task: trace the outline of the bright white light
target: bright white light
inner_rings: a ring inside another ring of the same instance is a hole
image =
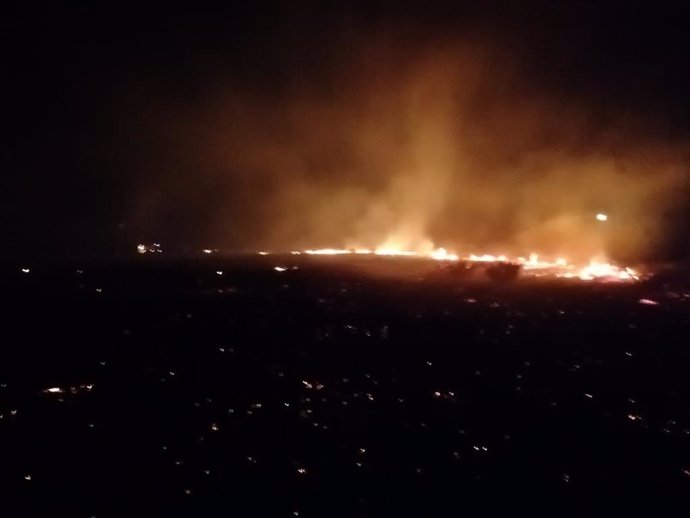
[[[335,255],[350,254],[351,252],[350,250],[340,249],[335,249],[327,248],[325,249],[315,249],[305,250],[304,253],[311,255]]]
[[[283,272],[287,270],[287,268],[286,267],[276,266],[273,269],[278,272]]]
[[[374,252],[375,255],[396,256],[418,256],[417,252],[413,251],[402,250],[394,248],[377,248]]]
[[[21,268],[21,271],[24,273],[30,273],[30,269],[28,268]]]
[[[444,261],[444,260],[449,261],[457,261],[459,258],[457,254],[450,253],[449,254],[445,248],[438,248],[430,253],[429,255],[432,259]]]
[[[604,213],[597,213],[596,215],[596,219],[599,221],[604,222],[608,220],[608,215]]]
[[[213,253],[213,250],[209,249],[203,249],[203,253],[205,254],[209,254]]]
[[[217,272],[216,270],[216,274],[220,276],[224,275],[223,274],[223,271],[222,270],[218,270]]]
[[[643,299],[639,299],[638,303],[645,305],[658,305],[660,304],[656,301],[650,299],[642,298]]]
[[[146,245],[142,244],[138,244],[137,247],[137,252],[141,254],[142,254],[146,253],[147,249]]]

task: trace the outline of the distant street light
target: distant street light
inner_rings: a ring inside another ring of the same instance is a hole
[[[608,218],[607,214],[603,213],[597,213],[596,215],[596,219],[601,222],[604,222],[608,220]]]

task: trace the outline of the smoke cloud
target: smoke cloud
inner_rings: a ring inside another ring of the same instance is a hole
[[[154,81],[137,83],[135,100],[122,101],[126,133],[135,152],[136,186],[129,200],[128,221],[144,237],[173,240],[183,234],[191,244],[238,250],[286,250],[323,247],[396,247],[419,251],[442,246],[462,254],[480,252],[526,255],[532,252],[582,261],[597,256],[642,260],[665,240],[665,217],[681,200],[686,180],[687,148],[668,138],[658,124],[619,107],[609,108],[591,97],[566,94],[541,86],[519,53],[476,37],[457,42],[453,38],[403,39],[398,34],[340,35],[327,52],[319,53],[318,67],[289,70],[274,84],[262,84],[224,72],[197,93],[180,96]],[[609,215],[605,223],[595,220],[598,211]]]

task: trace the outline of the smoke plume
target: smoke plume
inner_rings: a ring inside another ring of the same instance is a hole
[[[657,123],[617,106],[610,109],[591,97],[551,90],[528,75],[535,72],[517,51],[477,38],[406,39],[394,34],[343,35],[316,59],[318,66],[289,70],[269,85],[224,73],[195,95],[166,94],[165,87],[153,81],[137,84],[138,100],[127,103],[126,116],[137,123],[126,127],[134,147],[138,147],[136,196],[131,197],[129,220],[145,236],[194,236],[191,243],[237,250],[286,250],[323,247],[392,247],[421,251],[440,246],[462,253],[481,252],[526,255],[532,252],[580,261],[599,256],[642,260],[663,243],[666,216],[682,198],[688,149],[666,137]],[[610,216],[604,224],[594,218],[600,211]]]

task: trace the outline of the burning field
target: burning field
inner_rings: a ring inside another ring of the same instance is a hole
[[[216,516],[299,518],[493,516],[690,516],[690,31],[675,7],[637,2],[476,1],[422,2],[227,2],[224,8],[96,2],[81,5],[15,6],[2,16],[4,98],[0,235],[0,516],[131,517]]]
[[[327,256],[375,256],[391,258],[410,258],[422,261],[437,261],[444,269],[461,273],[482,270],[492,276],[492,272],[515,272],[506,278],[515,279],[521,271],[528,277],[546,277],[590,281],[594,280],[605,282],[640,280],[640,273],[630,267],[613,264],[605,261],[594,259],[585,265],[572,264],[567,259],[559,258],[552,261],[540,259],[538,254],[532,253],[527,257],[510,258],[506,255],[474,254],[462,257],[443,248],[437,248],[426,253],[388,248],[366,249],[359,248],[355,249],[310,249],[303,251],[291,251],[290,255]],[[259,255],[270,255],[265,250]],[[389,267],[389,263],[384,267]]]
[[[690,360],[686,346],[690,330],[690,274],[676,271],[621,280],[619,273],[600,279],[529,277],[528,258],[516,283],[460,275],[452,269],[464,261],[349,253],[257,254],[225,257],[209,252],[194,260],[166,260],[160,252],[121,264],[34,263],[7,270],[2,274],[6,342],[0,363],[0,424],[4,505],[33,514],[55,513],[76,516],[166,515],[211,516],[219,512],[248,516],[436,516],[450,513],[489,516],[512,514],[576,516],[595,508],[605,514],[644,516],[690,508]]]
[[[257,97],[234,83],[221,82],[198,103],[190,105],[145,94],[158,91],[157,84],[146,84],[137,91],[147,109],[124,101],[125,127],[143,148],[126,166],[139,174],[130,183],[123,235],[130,242],[162,241],[199,249],[209,245],[232,251],[267,250],[426,256],[439,259],[502,258],[522,265],[525,272],[551,265],[563,274],[586,278],[631,274],[624,267],[668,257],[685,210],[688,146],[686,138],[671,138],[641,112],[625,112],[612,102],[603,106],[576,95],[559,95],[525,75],[530,66],[501,44],[474,39],[430,38],[423,41],[398,41],[395,31],[390,34],[349,34],[334,51],[333,67],[268,97]]]

